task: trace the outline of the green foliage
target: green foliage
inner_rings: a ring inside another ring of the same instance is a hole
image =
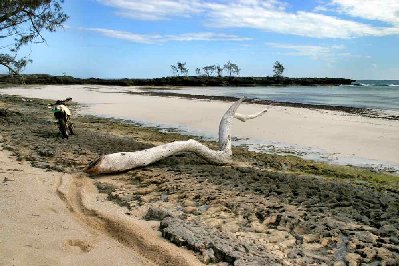
[[[210,65],[205,66],[201,68],[197,67],[195,70],[195,75],[200,76],[202,72],[204,76],[209,77],[215,76],[220,78],[223,77],[223,73],[225,70],[230,78],[234,75],[239,76],[239,74],[241,70],[238,66],[238,65],[228,61],[223,67],[218,64]],[[177,76],[186,75],[186,77],[188,73],[188,69],[186,66],[186,62],[182,63],[178,61],[176,65],[170,65],[173,75]]]
[[[282,77],[282,75],[285,69],[283,65],[278,61],[276,61],[273,66],[273,69],[274,77],[278,77],[276,78]]]
[[[259,78],[253,77],[220,77],[186,76],[182,77],[178,76],[174,77],[167,77],[148,79],[111,79],[89,78],[84,79],[71,77],[66,75],[58,76],[53,76],[45,74],[15,75],[0,75],[0,84],[20,84],[22,80],[26,84],[90,84],[120,86],[254,86],[261,85],[259,86],[284,85],[296,85],[300,86],[321,85],[332,85],[351,84],[352,80],[348,79],[334,78],[289,78],[279,79],[268,77],[263,77]],[[337,110],[346,111],[350,113],[362,113],[367,112],[368,116],[372,114],[370,112],[359,109],[354,109],[350,107],[339,107],[338,109],[334,108],[331,110]],[[399,119],[395,116],[391,116],[391,119]],[[324,108],[320,106],[317,108]]]
[[[186,62],[182,63],[183,62],[177,62],[177,67],[182,75],[187,75],[189,70],[186,66]]]
[[[206,76],[212,76],[216,69],[216,66],[214,65],[208,65],[210,66],[206,66],[202,68]]]
[[[172,70],[173,75],[178,75],[179,71],[177,67],[178,66],[173,65],[169,66],[171,67],[171,72]]]
[[[189,69],[186,66],[186,62],[177,62],[177,64],[175,65],[171,65],[171,69],[174,75],[180,76],[181,75],[188,75],[188,73]]]
[[[18,74],[30,61],[27,56],[18,57],[19,50],[24,46],[33,42],[46,42],[41,33],[46,30],[52,32],[56,31],[67,20],[68,16],[64,14],[61,5],[64,0],[0,0],[0,37],[4,45],[0,49],[0,64],[8,70],[10,74]]]

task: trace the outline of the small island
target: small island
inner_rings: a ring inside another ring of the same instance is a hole
[[[159,78],[145,79],[132,78],[114,79],[90,78],[77,78],[70,76],[54,76],[46,74],[28,74],[19,76],[7,75],[0,75],[0,83],[7,84],[16,84],[20,83],[29,84],[65,85],[82,84],[102,85],[125,86],[243,86],[303,86],[314,86],[318,85],[329,86],[348,85],[355,81],[354,80],[343,78],[304,78],[274,77],[244,77],[230,76],[226,77],[220,76],[172,76]]]

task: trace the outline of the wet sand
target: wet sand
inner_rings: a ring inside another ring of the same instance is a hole
[[[255,153],[242,148],[233,148],[233,165],[220,167],[211,164],[192,154],[184,153],[167,158],[152,165],[125,173],[101,176],[87,176],[82,173],[82,169],[101,154],[123,151],[135,151],[176,140],[184,140],[194,137],[162,132],[157,129],[126,123],[110,119],[82,116],[73,116],[77,135],[67,140],[61,140],[57,127],[51,121],[52,115],[46,108],[48,101],[42,100],[0,96],[0,126],[3,148],[11,152],[16,160],[48,171],[45,180],[49,180],[55,171],[81,177],[77,179],[63,178],[58,193],[68,207],[78,214],[78,221],[91,230],[104,234],[136,251],[140,256],[158,265],[170,260],[171,265],[190,265],[202,262],[241,265],[339,265],[363,263],[394,265],[399,261],[399,195],[399,181],[397,176],[353,167],[342,167],[301,160],[297,157]],[[155,236],[139,230],[130,230],[141,224],[152,229]],[[165,243],[167,239],[170,243],[161,253],[153,244]],[[188,249],[196,254],[196,260],[186,259],[192,257],[180,256]],[[217,148],[217,143],[196,138],[211,148]],[[30,220],[16,217],[22,224],[29,228]],[[44,204],[47,208],[55,198],[50,197]],[[116,208],[118,215],[111,215],[109,211]],[[10,211],[17,211],[20,206],[15,205]],[[72,106],[73,114],[80,107]],[[54,188],[48,193],[55,194]]]

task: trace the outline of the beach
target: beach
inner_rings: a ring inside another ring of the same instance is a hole
[[[184,250],[178,250],[175,246],[160,238],[155,229],[158,225],[131,219],[127,222],[124,218],[126,210],[108,201],[105,194],[99,194],[94,186],[78,172],[68,173],[64,171],[55,171],[39,165],[32,166],[23,159],[15,157],[15,153],[3,148],[4,136],[0,134],[0,211],[1,215],[0,224],[0,265],[155,265],[200,265],[192,253]],[[1,111],[4,105],[0,102]],[[4,120],[0,118],[3,126]],[[164,255],[159,257],[159,252]],[[114,223],[112,227],[108,225]]]
[[[323,0],[304,1],[282,0],[198,0],[194,1],[166,0],[156,1],[124,0],[70,1],[59,0],[13,1],[0,1],[0,266],[151,265],[170,266],[399,266],[399,67],[399,1]]]
[[[233,130],[233,135],[237,140],[236,145],[244,144],[256,149],[282,153],[301,154],[308,159],[316,159],[342,165],[348,164],[353,165],[388,169],[399,172],[399,120],[380,119],[334,110],[301,108],[286,106],[251,104],[243,103],[237,112],[245,114],[255,113],[267,108],[267,113],[261,117],[245,123],[234,121]],[[76,85],[72,86],[33,86],[28,89],[20,88],[2,89],[3,93],[14,94],[29,97],[56,99],[71,97],[77,102],[83,105],[79,113],[84,114],[117,118],[152,126],[158,126],[168,129],[172,128],[180,132],[202,136],[217,140],[219,122],[221,117],[230,104],[226,101],[216,100],[199,100],[174,97],[150,96],[139,94],[147,92],[134,87],[128,88],[92,85],[88,86]]]
[[[66,140],[61,139],[46,106],[50,101],[25,97],[39,97],[40,90],[33,90],[23,97],[0,96],[2,148],[10,153],[1,156],[8,168],[22,169],[18,173],[37,171],[48,181],[52,177],[59,181],[48,184],[49,200],[42,205],[47,206],[55,202],[68,218],[91,231],[96,228],[101,237],[108,236],[122,254],[125,248],[135,250],[136,260],[162,265],[160,257],[158,261],[153,256],[142,254],[145,249],[155,253],[153,242],[166,248],[164,254],[177,265],[204,263],[244,265],[328,265],[334,262],[338,265],[381,262],[393,266],[399,259],[398,186],[398,175],[363,168],[335,165],[272,153],[256,153],[242,146],[233,147],[233,164],[226,166],[213,165],[190,153],[182,153],[160,161],[152,165],[124,173],[101,176],[88,176],[81,171],[101,154],[124,151],[136,151],[177,140],[195,139],[214,149],[218,146],[211,138],[216,134],[220,118],[231,103],[154,96],[134,95],[127,101],[127,93],[109,94],[110,88],[100,88],[105,97],[100,99],[82,95],[73,95],[74,91],[57,91],[53,96],[45,90],[46,99],[62,98],[67,94],[83,103],[70,107],[76,115],[73,119],[77,134]],[[317,148],[344,157],[357,157],[373,161],[398,164],[398,121],[385,120],[335,111],[317,110],[289,107],[248,104],[240,107],[239,113],[254,113],[267,107],[268,112],[258,119],[242,123],[235,121],[233,125],[233,137],[255,140],[265,138],[272,141]],[[70,200],[61,200],[63,194],[74,200],[78,190],[85,203],[85,209],[94,210],[105,224],[95,226],[88,212],[79,212],[78,217],[68,213],[67,207],[73,206]],[[138,241],[125,242],[138,236],[133,233],[141,230],[126,230],[140,225],[146,227],[149,232]],[[185,134],[151,125],[157,124],[172,127],[177,124],[180,130],[186,128]],[[76,238],[72,232],[65,232],[66,236],[58,239],[58,244]],[[115,96],[126,100],[117,109],[111,108]],[[41,184],[42,178],[24,178],[26,184]],[[23,226],[32,223],[35,216],[24,219],[15,217]],[[5,249],[8,237],[1,240],[1,251]],[[4,181],[2,187],[11,186],[13,181]],[[3,202],[12,194],[1,193]],[[9,212],[22,207],[10,205]],[[97,247],[85,253],[95,255]],[[75,251],[86,242],[66,242],[79,244]],[[138,120],[152,122],[147,124],[137,124]],[[49,237],[44,234],[43,241],[48,244]],[[11,224],[3,216],[2,223]],[[48,246],[43,246],[43,252],[47,254]],[[68,265],[67,260],[61,260],[60,264]],[[24,169],[20,164],[35,168]],[[47,213],[39,208],[39,215]],[[10,238],[17,235],[10,231]],[[99,252],[105,256],[109,252]],[[121,242],[124,248],[118,248]]]
[[[66,174],[55,172],[47,172],[42,169],[33,168],[26,163],[18,163],[8,151],[0,150],[1,208],[1,224],[0,265],[108,265],[112,264],[119,265],[130,261],[136,265],[147,265],[148,261],[140,260],[138,254],[133,254],[131,249],[127,248],[122,244],[104,234],[97,233],[77,220],[57,194],[57,189],[61,179]]]

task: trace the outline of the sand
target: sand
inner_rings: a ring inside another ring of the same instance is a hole
[[[94,198],[89,196],[93,194],[85,190],[83,207],[93,212],[98,211],[95,217],[81,213],[72,202],[68,193],[75,176],[31,167],[26,163],[21,163],[10,157],[10,152],[0,150],[0,265],[146,265],[168,265],[163,259],[167,260],[178,265],[194,265],[199,264],[194,257],[184,250],[180,250],[160,238],[159,234],[148,225],[138,224],[125,215],[124,222],[116,220],[122,209],[100,198],[94,191]],[[131,239],[135,239],[134,236],[141,236],[142,241],[131,241],[127,243],[114,235],[116,228],[111,229],[107,225],[113,221],[117,226],[117,230],[122,230],[124,223],[129,225],[129,229],[124,233]],[[136,245],[142,245],[147,242],[153,247],[146,250],[150,253],[157,249],[156,257],[161,253],[165,254],[163,258],[151,258],[151,254],[140,254],[140,249]],[[91,188],[89,183],[85,189]],[[107,214],[109,219],[104,219]]]
[[[33,168],[26,164],[20,164],[8,157],[8,153],[0,151],[0,171],[1,189],[0,206],[1,220],[0,233],[1,237],[0,252],[0,265],[121,265],[128,260],[137,265],[144,265],[144,261],[121,244],[111,238],[93,231],[77,221],[62,200],[58,197],[56,190],[63,174],[59,173],[46,172],[40,169]]]
[[[268,143],[275,142],[288,146],[308,147],[317,150],[322,150],[329,154],[333,154],[338,157],[357,157],[371,160],[384,161],[399,164],[399,121],[389,121],[351,115],[333,111],[323,111],[289,107],[269,106],[266,114],[256,119],[242,123],[234,120],[233,129],[233,136],[243,139],[249,138],[255,142],[264,142]],[[117,110],[110,105],[96,105],[89,108],[92,114],[101,113],[115,117],[128,118],[128,114],[138,120],[143,120],[161,124],[175,125],[199,132],[209,133],[213,136],[217,136],[219,122],[221,117],[230,104],[218,101],[206,101],[148,96],[132,96],[131,102],[120,105]],[[266,107],[262,105],[244,104],[237,111],[244,114],[256,113]]]
[[[268,111],[264,116],[245,123],[235,121],[233,127],[233,136],[242,139],[248,138],[250,143],[263,143],[300,151],[312,150],[328,157],[330,161],[346,164],[354,164],[361,162],[379,164],[379,163],[399,165],[399,121],[392,121],[355,115],[337,111],[314,110],[302,108],[248,104],[243,103],[237,112],[244,113],[255,113],[267,107]],[[54,99],[71,97],[77,102],[87,106],[81,109],[79,113],[134,120],[167,127],[177,127],[195,133],[216,137],[220,118],[231,103],[219,101],[193,100],[173,97],[161,97],[120,93],[124,91],[137,91],[137,89],[106,86],[88,86],[77,85],[73,86],[35,86],[36,89],[9,89],[1,90],[2,93],[15,94],[31,97]]]
[[[115,120],[81,116],[74,116],[73,121],[77,134],[67,140],[61,139],[57,126],[50,122],[52,115],[46,108],[48,101],[0,96],[0,128],[3,148],[11,152],[21,164],[3,157],[0,164],[1,207],[1,220],[0,255],[7,263],[21,253],[21,259],[35,256],[17,251],[27,243],[34,247],[43,247],[36,253],[52,262],[32,261],[34,265],[49,264],[75,265],[75,261],[61,261],[62,255],[95,260],[91,254],[101,253],[101,263],[112,257],[112,264],[129,264],[136,261],[119,255],[125,250],[146,263],[150,261],[158,265],[195,265],[202,261],[229,262],[238,265],[271,265],[265,261],[285,265],[302,265],[374,263],[396,265],[399,260],[398,177],[351,167],[340,167],[301,160],[295,157],[255,153],[242,148],[234,148],[233,165],[223,167],[211,164],[193,154],[185,153],[166,158],[152,165],[124,173],[102,176],[87,176],[81,172],[85,166],[100,155],[121,151],[135,151],[176,140],[186,140],[191,137],[125,123]],[[70,220],[76,223],[78,228],[83,227],[83,231],[63,231],[62,226]],[[110,248],[111,252],[99,249],[109,236],[119,250]],[[216,148],[215,142],[199,140],[209,147]],[[194,251],[196,258],[185,248],[176,247],[182,245]],[[50,225],[61,222],[60,229]],[[44,170],[32,169],[27,163]],[[70,106],[75,114],[78,106]],[[53,214],[50,208],[57,210],[58,214]],[[34,219],[42,219],[36,224]]]

